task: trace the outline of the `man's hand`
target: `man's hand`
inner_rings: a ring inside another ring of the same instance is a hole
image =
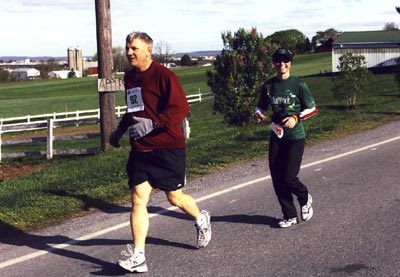
[[[145,136],[151,132],[155,127],[153,120],[145,118],[139,117],[133,117],[133,121],[134,120],[138,122],[128,128],[129,134],[132,139],[137,140]]]
[[[123,136],[123,132],[121,131],[118,128],[112,132],[109,138],[109,141],[110,145],[116,148],[119,148],[120,146],[119,142],[122,136]]]

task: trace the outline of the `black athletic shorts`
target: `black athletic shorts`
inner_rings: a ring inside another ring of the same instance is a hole
[[[126,168],[128,176],[128,184],[130,188],[140,184],[146,181],[150,183],[152,187],[165,191],[172,191],[180,189],[184,187],[186,181],[185,170],[185,159],[186,157],[185,148],[180,149],[161,149],[144,152],[139,152],[131,150]]]

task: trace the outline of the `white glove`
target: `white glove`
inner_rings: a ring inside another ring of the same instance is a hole
[[[128,128],[129,134],[132,139],[137,140],[147,135],[148,134],[156,127],[153,121],[153,120],[147,118],[137,117],[133,117],[133,119],[138,122]]]

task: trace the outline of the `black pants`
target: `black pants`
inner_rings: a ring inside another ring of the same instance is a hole
[[[284,218],[287,219],[297,217],[297,212],[294,204],[293,195],[295,195],[301,206],[306,205],[308,198],[308,192],[307,187],[303,184],[301,182],[297,176],[300,170],[305,144],[305,139],[293,140],[286,140],[280,139],[273,135],[271,135],[269,150],[269,163],[274,189],[281,207]]]

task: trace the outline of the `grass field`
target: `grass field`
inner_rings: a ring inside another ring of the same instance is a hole
[[[8,83],[0,85],[0,118],[42,114],[56,112],[60,112],[82,110],[95,109],[99,107],[99,98],[97,90],[97,77],[88,77],[80,79],[52,80],[41,80],[16,83]],[[177,68],[175,70],[181,81],[183,87],[187,95],[193,94],[209,92],[210,90],[206,83],[206,78],[205,73],[211,67],[194,67],[192,68]],[[125,105],[123,92],[117,92],[115,96],[116,107]]]
[[[96,209],[104,209],[128,200],[126,181],[125,165],[129,151],[128,141],[125,137],[122,142],[123,147],[111,150],[99,155],[74,157],[57,157],[52,160],[41,158],[29,158],[4,161],[1,165],[3,171],[10,166],[16,167],[27,164],[40,167],[40,170],[18,178],[0,183],[0,236],[8,231],[24,231],[45,226]],[[330,54],[296,56],[293,67],[294,74],[302,76],[309,86],[319,107],[318,115],[305,122],[309,145],[329,140],[374,127],[385,122],[400,119],[400,99],[393,75],[389,74],[375,75],[368,89],[363,96],[358,99],[358,108],[349,112],[341,104],[334,101],[331,92],[332,82],[329,76],[315,76],[320,72],[330,71]],[[230,127],[225,124],[221,115],[213,112],[212,107],[213,102],[210,100],[192,105],[190,118],[191,136],[187,145],[187,173],[190,187],[190,178],[217,170],[223,167],[248,159],[266,157],[269,133],[266,124],[251,124],[242,128]],[[0,85],[0,116],[6,117],[57,111],[63,111],[66,103],[71,107],[76,105],[80,109],[91,109],[97,107],[96,80],[87,78],[74,80],[39,81],[15,84]],[[175,70],[187,93],[197,93],[199,88],[207,92],[205,73],[208,68],[182,68]]]
[[[331,53],[318,53],[316,54],[295,56],[292,65],[292,73],[297,76],[304,77],[311,76],[323,73],[332,71],[331,64]]]
[[[99,107],[99,99],[97,91],[97,78],[93,77],[78,79],[54,80],[41,80],[17,83],[8,83],[0,85],[0,118],[42,114],[48,113],[94,109]],[[206,85],[206,71],[211,69],[211,67],[193,67],[189,68],[179,68],[173,69],[178,76],[187,95],[199,93],[199,91],[203,93],[210,92],[210,88]],[[331,58],[330,54],[320,54],[301,56],[295,58],[293,68],[293,74],[300,76],[305,76],[327,71],[331,71]],[[125,105],[123,96],[123,92],[116,92],[116,106],[121,106]]]

